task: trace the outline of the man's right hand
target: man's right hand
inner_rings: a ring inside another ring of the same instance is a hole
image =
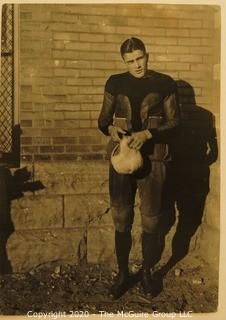
[[[110,125],[108,128],[109,135],[110,135],[113,140],[113,141],[118,142],[120,141],[120,138],[118,134],[120,133],[122,134],[126,134],[126,131],[122,129],[121,128],[116,126]]]

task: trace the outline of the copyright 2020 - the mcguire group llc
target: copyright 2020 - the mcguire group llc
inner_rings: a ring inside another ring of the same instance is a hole
[[[104,311],[99,311],[95,315],[100,317],[103,318],[116,318],[114,317],[121,318],[144,318],[169,319],[173,319],[177,317],[182,318],[190,318],[194,315],[192,311],[180,312],[179,313],[171,312],[170,313],[154,311],[151,313],[137,313],[133,311],[123,312],[125,311],[118,311],[117,313],[109,312],[102,310]],[[44,318],[51,318],[55,319],[62,318],[87,318],[92,315],[94,315],[87,311],[72,311],[66,312],[62,311],[54,312],[42,312],[28,311],[27,313],[27,317],[30,318],[39,318],[37,319]]]

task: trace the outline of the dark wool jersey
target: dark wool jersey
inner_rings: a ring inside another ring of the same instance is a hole
[[[148,128],[154,138],[166,138],[175,126],[176,127],[178,123],[178,111],[176,101],[176,95],[177,87],[175,81],[170,76],[150,70],[148,70],[147,75],[142,78],[136,78],[128,72],[123,73],[110,76],[105,85],[105,91],[103,104],[98,121],[99,128],[104,134],[108,135],[108,127],[113,124],[115,118],[126,118],[130,124],[132,132],[140,131]],[[162,119],[160,124],[154,128],[147,125],[148,119],[158,117]]]
[[[148,94],[153,93],[159,95],[155,99],[154,103],[159,104],[163,101],[165,97],[171,94],[176,92],[176,86],[174,80],[170,77],[166,75],[152,71],[149,71],[147,77],[143,78],[137,78],[133,76],[128,72],[111,76],[106,83],[105,91],[116,97],[119,95],[127,96],[129,100],[131,107],[132,115],[131,119],[133,131],[139,131],[142,129],[142,125],[140,113],[141,105],[144,99]]]

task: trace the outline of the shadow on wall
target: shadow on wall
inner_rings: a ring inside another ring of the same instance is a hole
[[[210,165],[216,161],[218,156],[218,149],[216,136],[215,121],[213,114],[202,107],[196,105],[194,90],[190,84],[181,80],[177,81],[178,91],[178,103],[180,107],[181,117],[181,125],[177,137],[171,142],[171,146],[174,157],[174,160],[169,181],[166,201],[167,209],[165,213],[163,224],[164,224],[160,251],[162,254],[165,244],[165,237],[176,220],[175,204],[178,211],[178,222],[176,230],[172,240],[172,255],[164,266],[159,271],[161,275],[164,275],[174,266],[188,254],[191,239],[202,222],[205,203],[209,190]]]
[[[44,188],[43,184],[39,181],[31,182],[27,181],[31,178],[31,174],[26,167],[21,169],[16,170],[13,176],[10,170],[4,166],[0,166],[0,274],[6,274],[12,272],[12,268],[9,260],[8,259],[6,247],[7,241],[12,233],[14,232],[14,227],[11,218],[11,200],[20,198],[24,196],[23,192],[28,191],[36,191]]]

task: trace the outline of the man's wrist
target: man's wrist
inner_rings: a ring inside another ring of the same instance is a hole
[[[108,128],[108,134],[111,135],[111,131],[113,127],[113,125],[109,125]]]
[[[144,130],[144,132],[148,141],[150,138],[151,140],[152,136],[151,132],[147,129],[148,130]]]

